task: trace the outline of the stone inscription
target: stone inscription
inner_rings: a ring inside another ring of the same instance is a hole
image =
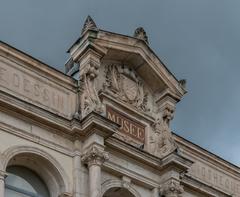
[[[134,139],[142,143],[144,143],[145,139],[145,126],[138,122],[134,121],[130,118],[117,111],[112,108],[108,106],[107,105],[106,110],[107,118],[112,121],[120,125],[120,132],[121,132]]]
[[[0,89],[13,95],[21,98],[26,101],[39,106],[53,112],[66,117],[70,115],[70,111],[71,109],[68,102],[69,92],[61,90],[55,85],[45,78],[37,76],[33,73],[28,73],[21,69],[16,68],[4,62],[0,58]]]
[[[231,194],[235,194],[236,196],[240,197],[240,181],[237,180],[232,177],[227,175],[222,172],[212,168],[199,162],[195,162],[197,163],[194,163],[189,172],[190,175],[197,178],[210,185],[220,189]]]

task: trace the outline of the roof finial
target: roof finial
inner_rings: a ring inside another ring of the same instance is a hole
[[[139,27],[135,30],[134,34],[134,38],[135,37],[139,39],[143,40],[148,44],[149,44],[148,39],[148,37],[143,27]]]
[[[92,16],[88,15],[83,26],[81,34],[82,35],[88,30],[90,29],[97,30],[97,27],[95,23],[91,17]]]

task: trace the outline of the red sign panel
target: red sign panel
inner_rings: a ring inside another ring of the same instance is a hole
[[[108,106],[107,105],[106,110],[107,118],[112,121],[120,125],[120,132],[121,132],[131,137],[136,140],[140,141],[140,142],[144,143],[145,139],[145,126],[142,124],[136,121],[135,121],[121,113],[114,109]]]

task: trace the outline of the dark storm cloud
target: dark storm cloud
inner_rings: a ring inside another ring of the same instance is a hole
[[[151,46],[171,71],[179,78],[186,78],[188,93],[178,105],[172,127],[175,132],[232,162],[239,165],[240,161],[239,151],[240,147],[240,92],[239,88],[240,78],[239,52],[240,48],[240,25],[239,21],[240,15],[240,1],[236,0],[227,1],[219,0],[155,0],[150,1],[136,0],[129,1],[125,0],[118,1],[102,0],[91,1],[69,0],[44,0],[40,1],[26,0],[1,0],[0,13],[0,39],[63,71],[65,62],[68,57],[66,50],[79,36],[84,19],[89,13],[100,28],[124,34],[132,35],[136,27],[143,26],[148,34]]]

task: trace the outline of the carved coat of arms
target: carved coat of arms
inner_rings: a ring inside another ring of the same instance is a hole
[[[106,81],[104,85],[104,88],[105,92],[118,99],[132,105],[138,109],[145,112],[148,112],[149,110],[147,106],[148,102],[148,95],[144,90],[143,84],[142,81],[134,71],[130,69],[126,66],[124,66],[112,64],[113,65],[107,65],[105,70],[106,76]]]

